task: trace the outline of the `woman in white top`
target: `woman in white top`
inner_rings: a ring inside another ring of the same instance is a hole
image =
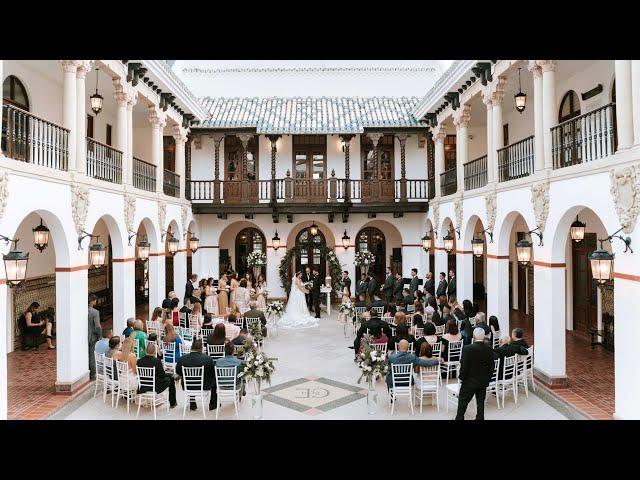
[[[236,290],[235,295],[235,302],[239,310],[243,315],[246,311],[250,310],[249,305],[250,297],[250,293],[247,287],[247,283],[246,279],[241,279],[239,286]]]
[[[265,311],[266,307],[266,300],[262,290],[268,289],[266,283],[264,276],[260,274],[257,281],[256,286],[256,292],[257,296],[256,300],[257,304],[257,309],[261,311]]]

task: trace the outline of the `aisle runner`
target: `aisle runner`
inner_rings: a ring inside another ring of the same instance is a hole
[[[313,376],[293,380],[264,390],[266,394],[264,399],[273,403],[310,415],[317,415],[345,405],[363,398],[367,396],[367,390],[362,388],[335,381],[330,379]]]

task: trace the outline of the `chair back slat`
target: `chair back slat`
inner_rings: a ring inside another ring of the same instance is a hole
[[[137,370],[139,386],[140,388],[147,387],[152,391],[155,391],[155,367],[143,367],[137,366],[136,368]]]
[[[432,344],[431,345],[434,358],[435,357],[440,357],[441,353],[442,342],[437,342]]]
[[[204,366],[198,367],[182,367],[182,377],[184,384],[185,390],[193,390],[202,391],[204,388]]]
[[[224,345],[207,345],[207,352],[208,356],[215,358],[220,358],[224,356]]]
[[[460,361],[463,344],[463,340],[457,341],[449,342],[447,352],[447,361],[450,362]]]

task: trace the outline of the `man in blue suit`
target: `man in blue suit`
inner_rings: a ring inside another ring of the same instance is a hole
[[[399,364],[410,364],[414,366],[429,367],[437,365],[443,361],[441,357],[428,360],[419,358],[414,354],[409,352],[409,341],[402,339],[398,345],[398,352],[393,354],[389,355],[388,360],[390,365]],[[386,377],[386,382],[389,389],[393,387],[391,366]]]
[[[234,356],[234,344],[227,340],[224,347],[224,356],[216,360],[215,367],[236,367],[236,375],[240,373],[243,366],[243,362]],[[214,377],[214,386],[212,390],[210,404],[210,410],[218,408],[217,407],[216,381]],[[241,395],[240,399],[246,394],[245,389],[244,380],[237,378],[237,384],[241,384]]]

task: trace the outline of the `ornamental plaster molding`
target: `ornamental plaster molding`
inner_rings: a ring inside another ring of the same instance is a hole
[[[0,174],[0,221],[2,218],[8,201],[9,191],[9,176],[7,172],[1,171]]]
[[[458,198],[454,203],[454,210],[455,214],[456,224],[454,229],[458,231],[460,231],[462,226],[463,218],[463,202],[462,198]]]
[[[77,72],[76,71],[77,78],[82,80],[86,78],[87,73],[91,71],[94,61],[90,60],[80,60],[82,61],[78,61]]]
[[[537,60],[529,60],[527,64],[527,66],[528,70],[532,73],[535,78],[540,78],[542,75],[542,70],[540,65]]]
[[[440,220],[439,203],[436,203],[432,204],[433,215],[434,225],[434,231],[437,235],[437,233],[440,227]]]
[[[640,167],[636,164],[613,169],[610,172],[611,185],[610,190],[614,204],[614,206],[624,233],[629,234],[635,229],[636,222],[640,211]]]
[[[188,221],[189,207],[185,205],[181,205],[181,220],[183,232],[186,232],[188,228],[188,224],[187,223]]]
[[[62,68],[65,73],[72,73],[76,74],[78,69],[79,64],[79,60],[60,60],[59,62]]]
[[[90,204],[90,191],[88,187],[74,183],[71,185],[72,195],[72,216],[77,233],[80,236],[85,228],[88,211]]]
[[[151,124],[154,128],[162,128],[166,125],[166,121],[164,117],[157,108],[153,105],[148,107],[148,119]]]
[[[443,142],[446,137],[447,133],[446,132],[446,127],[445,125],[441,123],[436,126],[431,128],[432,135],[434,140],[434,142]]]
[[[134,231],[133,224],[135,216],[136,206],[136,196],[130,193],[124,193],[124,214],[125,224],[127,228],[130,232]]]
[[[468,126],[470,119],[470,107],[468,104],[464,104],[452,114],[453,119],[453,123],[456,127],[456,129],[465,128]]]
[[[536,227],[540,229],[541,232],[544,232],[545,227],[549,212],[550,201],[549,192],[549,181],[542,181],[531,186],[531,200],[534,212]]]
[[[557,60],[538,60],[536,61],[540,68],[543,73],[546,72],[556,71],[557,66],[558,62]]]
[[[166,216],[167,206],[166,202],[162,201],[163,200],[158,200],[157,205],[158,203],[158,220],[160,231],[163,232],[166,230]]]
[[[494,230],[497,213],[497,193],[498,192],[494,191],[485,195],[486,221],[487,229],[492,231]]]

